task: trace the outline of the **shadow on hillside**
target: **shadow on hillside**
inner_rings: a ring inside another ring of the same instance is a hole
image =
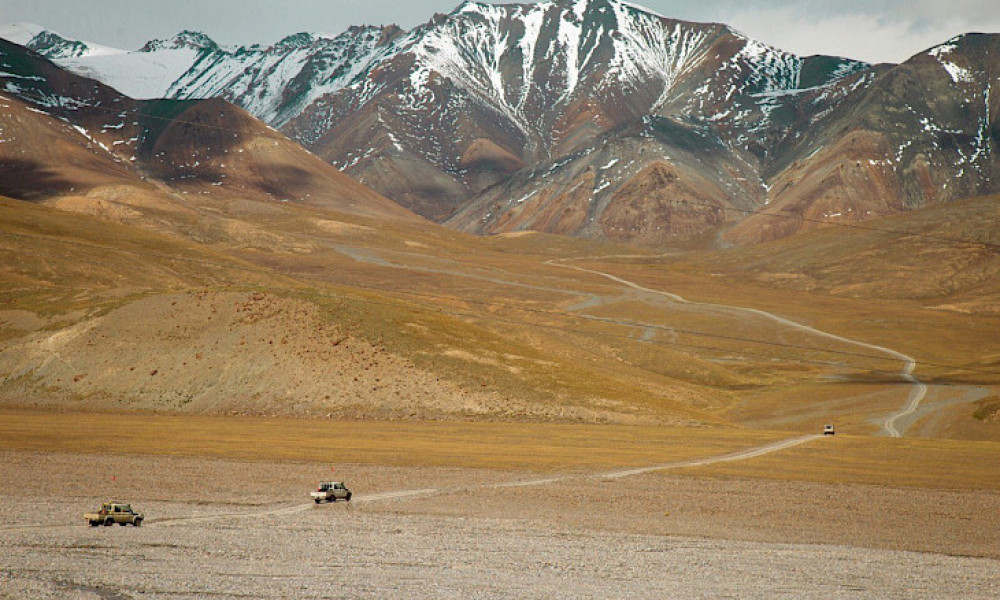
[[[294,166],[282,165],[262,165],[255,168],[256,174],[261,178],[257,186],[260,190],[276,198],[299,198],[310,192],[312,188],[312,174],[306,170]]]
[[[0,195],[22,200],[37,200],[50,195],[70,191],[72,186],[71,182],[58,176],[55,172],[36,161],[18,158],[0,158]]]

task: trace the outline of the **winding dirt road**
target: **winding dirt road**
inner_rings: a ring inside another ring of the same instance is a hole
[[[673,293],[647,288],[636,283],[611,274],[574,265],[563,264],[566,259],[547,261],[547,264],[600,276],[635,290],[650,294],[664,296],[677,303],[755,315],[772,321],[778,324],[819,337],[841,342],[885,354],[902,362],[903,366],[900,372],[900,377],[911,384],[906,404],[901,410],[886,417],[882,424],[883,432],[892,437],[902,437],[905,427],[901,430],[896,425],[899,420],[916,412],[928,390],[927,385],[917,379],[913,374],[917,364],[916,359],[896,350],[830,333],[762,310],[744,307],[691,301]]]
[[[739,314],[754,315],[771,321],[779,325],[822,338],[875,351],[904,363],[899,373],[901,379],[909,383],[909,391],[906,403],[900,410],[886,416],[882,423],[882,432],[891,437],[902,437],[908,427],[899,425],[900,420],[914,414],[927,394],[928,386],[913,375],[917,365],[916,359],[906,354],[893,349],[827,332],[762,310],[738,306],[691,301],[677,294],[646,287],[609,273],[565,263],[569,260],[586,260],[580,259],[555,259],[546,261],[544,264],[599,276],[634,290],[653,295],[661,296],[680,304]],[[521,283],[483,275],[465,273],[455,270],[412,266],[392,261],[377,255],[373,250],[361,251],[355,248],[338,247],[337,250],[359,262],[378,264],[386,267],[451,275],[488,281],[494,283],[567,294],[565,290]],[[616,255],[596,258],[637,258],[633,255]],[[643,323],[628,323],[632,326],[643,327]],[[642,335],[649,336],[651,331],[645,330]]]

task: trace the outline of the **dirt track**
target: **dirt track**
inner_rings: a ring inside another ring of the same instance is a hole
[[[562,261],[554,260],[547,263],[582,272],[598,275],[644,293],[663,296],[681,304],[686,304],[709,307],[762,317],[779,325],[811,334],[820,338],[841,342],[882,353],[899,360],[903,365],[899,374],[900,378],[910,384],[906,402],[900,410],[885,417],[882,426],[883,431],[891,437],[902,437],[913,420],[905,419],[914,414],[927,394],[928,386],[913,375],[917,365],[916,359],[896,350],[823,331],[774,314],[766,311],[739,306],[731,306],[693,302],[673,293],[648,288],[623,278],[604,272],[566,264]],[[897,426],[901,419],[905,422]]]
[[[351,485],[359,502],[313,506],[306,497],[314,481],[331,476],[326,467],[313,464],[245,462],[189,458],[102,456],[2,452],[5,501],[0,516],[10,526],[0,534],[0,598],[375,597],[747,597],[994,598],[1000,591],[997,536],[1000,499],[994,492],[950,492],[740,480],[695,479],[662,471],[617,478],[558,477],[529,487],[514,484],[545,479],[541,474],[460,469],[341,466],[336,473]],[[147,514],[144,527],[89,528],[81,514],[109,495],[128,499]],[[111,480],[105,473],[139,473]]]

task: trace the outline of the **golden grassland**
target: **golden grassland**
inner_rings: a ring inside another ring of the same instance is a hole
[[[791,437],[788,432],[747,430],[527,423],[328,421],[273,418],[50,412],[3,409],[0,413],[0,449],[15,451],[175,456],[334,464],[370,464],[386,466],[476,468],[549,472],[584,471],[646,466],[724,455]],[[670,473],[699,477],[866,484],[937,489],[1000,490],[1000,443],[944,440],[875,438],[837,435],[752,459],[719,463],[710,466],[677,468]]]
[[[330,321],[355,336],[368,339],[465,388],[558,405],[576,402],[613,402],[636,420],[699,423],[808,431],[829,419],[874,433],[874,419],[897,410],[905,395],[893,396],[886,378],[903,367],[899,361],[862,348],[858,357],[803,350],[798,345],[857,352],[857,347],[775,327],[769,320],[644,297],[607,278],[548,264],[552,259],[605,271],[654,289],[677,293],[696,301],[759,308],[842,335],[893,348],[918,358],[917,375],[926,381],[997,388],[1000,383],[999,317],[934,310],[915,300],[891,301],[842,297],[774,286],[748,277],[717,277],[712,267],[677,257],[660,258],[634,249],[540,234],[478,238],[423,223],[398,223],[280,204],[260,214],[242,213],[212,226],[214,213],[203,213],[203,229],[233,232],[232,221],[248,222],[250,230],[267,230],[268,236],[212,237],[212,244],[13,201],[0,202],[1,309],[19,309],[46,316],[53,332],[149,294],[237,289],[289,296],[317,304]],[[1000,440],[1000,428],[972,417],[978,407],[972,404],[948,410],[949,420],[941,425],[953,436]],[[0,340],[16,339],[18,331],[0,328]],[[965,371],[931,364],[975,367],[979,371]]]
[[[685,468],[676,472],[705,477],[745,477],[797,481],[885,485],[934,489],[965,489],[1000,490],[1000,444],[993,442],[976,442],[934,439],[863,437],[837,435],[775,453],[736,463],[720,463],[701,467]]]
[[[598,469],[656,464],[735,452],[789,437],[789,433],[742,430],[530,423],[337,421],[272,418],[53,412],[0,409],[0,449],[47,452],[169,455],[256,460],[370,464],[401,466],[433,466],[550,471],[555,470]]]

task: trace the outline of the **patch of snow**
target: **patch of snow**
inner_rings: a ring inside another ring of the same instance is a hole
[[[396,150],[403,153],[404,149],[398,139],[391,131],[387,131],[386,133]]]
[[[665,104],[677,80],[694,67],[705,57],[709,48],[707,33],[678,22],[671,27],[670,23],[651,13],[637,10],[631,6],[616,2],[611,4],[618,24],[618,30],[612,39],[614,54],[607,76],[616,76],[620,82],[636,85],[651,76],[660,80],[662,86],[660,95],[649,112],[655,113]]]
[[[154,99],[168,97],[168,90],[173,82],[179,78],[192,67],[199,55],[199,51],[189,48],[163,50],[154,52],[131,52],[120,54],[93,55],[57,60],[58,65],[80,75],[96,79],[114,88],[125,95],[138,99]]]
[[[36,81],[45,81],[45,79],[39,76],[29,76],[6,72],[0,70],[0,77],[5,78],[23,79],[27,80]]]
[[[957,50],[958,45],[951,41],[928,50],[928,54],[936,58],[949,75],[954,83],[965,82],[974,82],[975,78],[971,72],[946,59],[946,56]]]
[[[514,200],[514,204],[521,204],[532,197],[533,196],[537,193],[537,190],[530,192],[526,195],[522,197],[515,201]]]
[[[954,83],[963,82],[975,82],[975,77],[971,72],[953,63],[942,60],[940,60],[941,65],[948,73]]]

